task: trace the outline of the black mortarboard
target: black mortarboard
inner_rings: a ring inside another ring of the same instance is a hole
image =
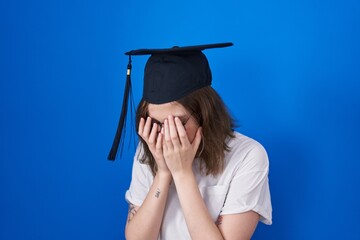
[[[232,46],[232,43],[219,43],[213,44],[182,47],[175,47],[164,49],[145,49],[133,50],[125,53],[129,58],[126,83],[121,114],[117,130],[111,150],[108,157],[109,160],[115,160],[119,144],[123,137],[123,129],[125,125],[129,99],[131,96],[131,56],[136,55],[151,55],[146,64],[145,68],[144,77],[143,100],[153,104],[162,104],[178,100],[194,91],[206,86],[211,85],[212,77],[210,68],[206,56],[201,52],[206,49],[217,48]]]

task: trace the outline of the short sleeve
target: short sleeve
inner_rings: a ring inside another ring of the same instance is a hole
[[[126,191],[125,198],[128,203],[131,203],[137,206],[141,206],[150,188],[150,186],[152,179],[152,174],[151,174],[149,166],[145,164],[140,163],[139,159],[139,155],[141,150],[141,145],[139,144],[136,151],[134,159],[132,173],[132,177],[129,189]]]
[[[246,155],[243,161],[239,165],[231,181],[224,205],[220,215],[243,213],[251,210],[258,213],[262,222],[269,225],[272,224],[272,210],[268,178],[269,166],[268,157],[266,151],[257,141],[256,143]],[[237,157],[235,153],[233,157]]]

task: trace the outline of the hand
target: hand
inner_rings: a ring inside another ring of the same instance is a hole
[[[189,140],[185,129],[181,121],[178,117],[169,116],[164,122],[164,130],[161,130],[165,136],[163,143],[163,150],[165,161],[172,175],[183,172],[192,172],[192,165],[198,148],[201,141],[201,127],[197,128],[196,135],[192,143],[191,144]]]
[[[159,130],[160,126],[158,126],[155,122],[152,126],[151,122],[151,118],[147,116],[146,123],[144,118],[141,118],[140,121],[139,126],[138,133],[141,137],[147,144],[157,164],[159,173],[170,173],[170,172],[165,162],[163,154],[162,141],[163,143],[163,135]]]

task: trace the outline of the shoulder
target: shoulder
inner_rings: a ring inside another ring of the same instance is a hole
[[[225,153],[225,157],[226,165],[231,165],[239,167],[248,169],[250,171],[268,171],[269,164],[268,157],[267,153],[264,147],[257,141],[253,139],[238,132],[234,132],[234,138],[232,138],[228,141],[229,151]]]

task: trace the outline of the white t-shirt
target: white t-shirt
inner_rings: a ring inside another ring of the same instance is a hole
[[[269,225],[272,223],[272,210],[268,179],[269,164],[267,154],[263,146],[254,140],[234,131],[235,138],[231,139],[228,144],[230,151],[225,153],[225,164],[224,171],[215,177],[211,175],[206,176],[199,171],[199,159],[194,159],[193,170],[198,183],[199,189],[206,205],[215,223],[219,215],[234,214],[246,212],[250,210],[257,212],[260,216],[260,221]],[[172,183],[170,188],[159,238],[163,240],[184,239],[191,239],[189,234],[181,207],[174,184]],[[139,153],[139,147],[134,159],[132,178],[129,190],[126,193],[126,200],[131,203],[137,206],[141,206],[150,188],[153,181],[153,177],[149,166],[140,163],[137,157]]]

